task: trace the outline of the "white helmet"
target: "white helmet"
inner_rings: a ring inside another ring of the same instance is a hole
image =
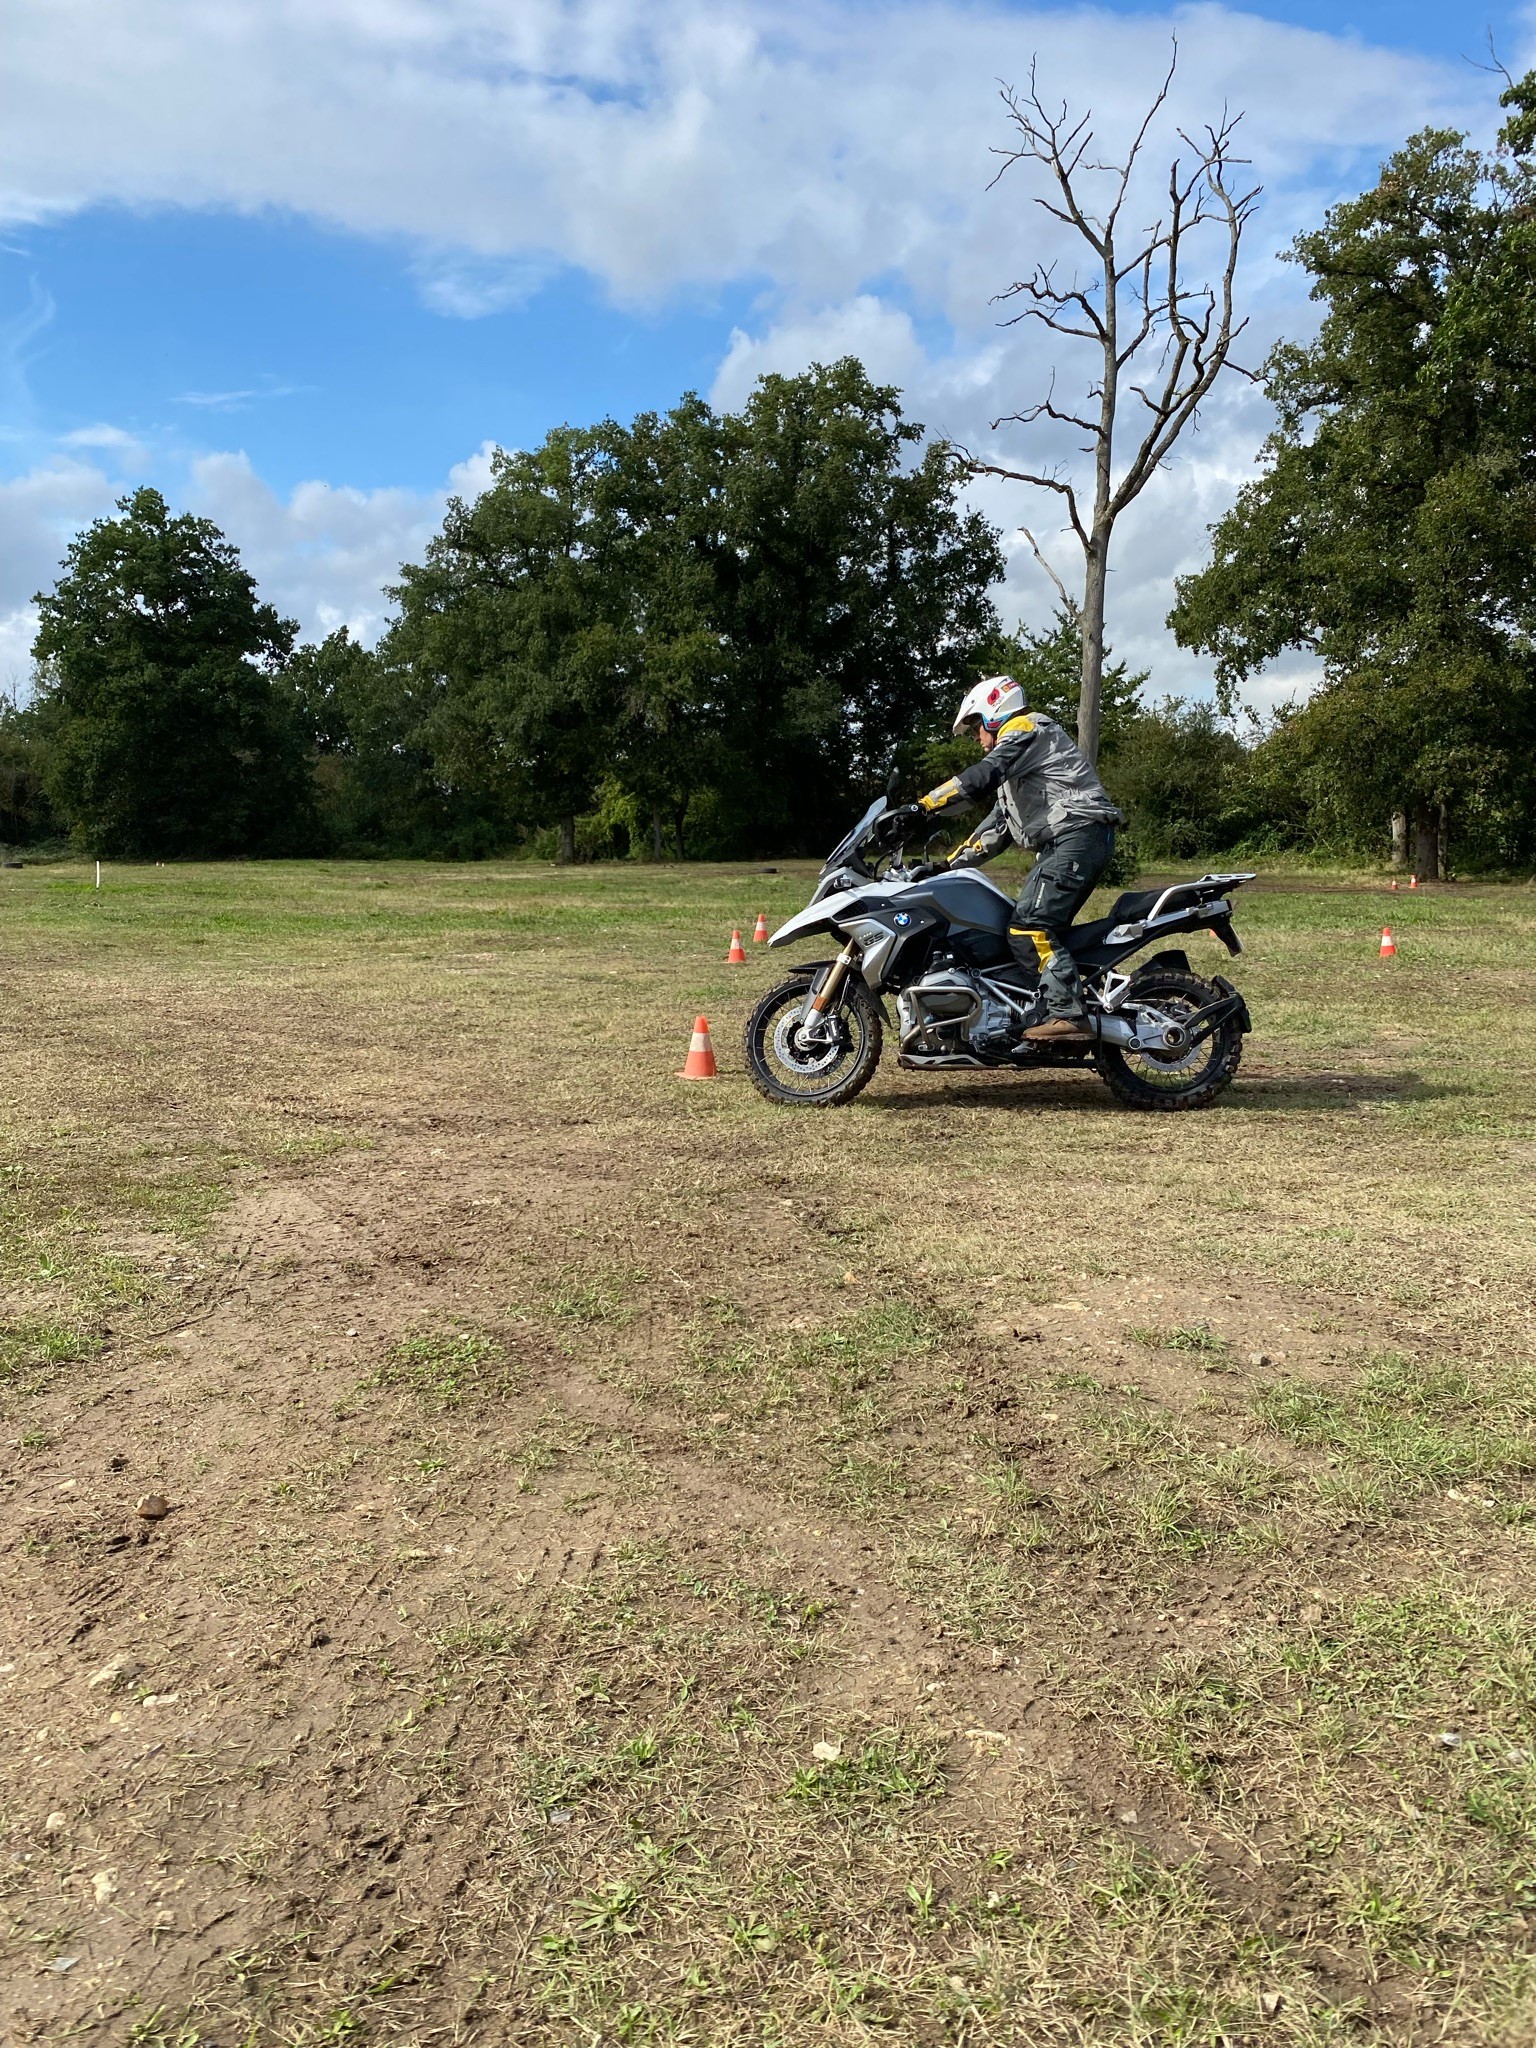
[[[1024,689],[1009,675],[997,675],[980,679],[966,695],[962,702],[952,728],[955,737],[961,736],[967,726],[978,723],[995,732],[1010,718],[1028,708]]]

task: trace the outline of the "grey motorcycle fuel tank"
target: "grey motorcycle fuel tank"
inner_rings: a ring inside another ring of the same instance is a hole
[[[934,910],[956,929],[971,929],[999,936],[1007,934],[1013,907],[1012,899],[980,875],[964,870],[956,873],[941,874],[901,891],[902,907],[917,905]]]

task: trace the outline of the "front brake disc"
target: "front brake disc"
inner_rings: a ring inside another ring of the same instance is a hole
[[[802,1042],[797,1010],[782,1017],[774,1033],[774,1051],[782,1065],[798,1073],[810,1075],[824,1072],[836,1063],[841,1055],[842,1049],[835,1031],[831,1043],[824,1047]]]

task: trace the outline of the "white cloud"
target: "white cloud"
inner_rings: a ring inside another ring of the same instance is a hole
[[[192,510],[213,520],[239,548],[243,561],[257,579],[262,596],[299,622],[305,637],[319,637],[345,625],[357,637],[371,643],[386,624],[389,610],[383,587],[396,581],[401,562],[418,559],[441,519],[448,491],[416,492],[403,489],[360,490],[316,481],[302,482],[283,500],[254,470],[243,452],[200,455],[191,465],[187,501]],[[479,473],[477,456],[455,467],[453,488],[460,489]]]
[[[404,236],[443,258],[578,263],[623,297],[654,299],[680,286],[762,274],[781,288],[827,298],[889,272],[966,318],[995,278],[1017,202],[985,198],[989,145],[1000,137],[994,80],[1022,77],[1036,51],[1050,89],[1093,104],[1107,132],[1123,131],[1163,63],[1175,22],[1184,42],[1173,114],[1198,119],[1226,101],[1249,109],[1245,135],[1263,175],[1299,190],[1332,189],[1340,161],[1429,117],[1484,104],[1483,82],[1424,60],[1212,5],[1178,6],[1159,16],[924,0],[872,8],[855,0],[787,8],[773,0],[394,0],[179,0],[35,0],[10,11],[0,189],[13,219],[43,218],[106,198],[138,205],[284,207],[362,233]]]
[[[234,542],[265,599],[299,622],[303,637],[321,637],[343,625],[369,644],[377,638],[390,616],[384,586],[396,582],[401,563],[420,559],[452,494],[472,500],[490,483],[494,445],[488,442],[450,469],[441,489],[364,491],[307,480],[283,498],[261,478],[241,451],[203,453],[175,476],[156,479],[173,504],[209,518]],[[0,694],[26,696],[31,674],[30,648],[38,623],[32,595],[55,582],[71,537],[89,522],[112,511],[125,486],[101,468],[60,455],[19,478],[0,484]],[[105,444],[116,453],[121,442],[110,437]]]
[[[472,504],[492,483],[494,459],[498,451],[497,444],[487,439],[472,455],[451,468],[448,475],[448,492]]]
[[[873,380],[905,387],[920,379],[926,383],[930,365],[909,314],[871,294],[859,294],[848,302],[796,315],[776,323],[758,338],[735,328],[711,392],[712,403],[725,410],[739,406],[762,375],[776,372],[794,374],[813,362],[830,363],[848,355],[859,357]]]
[[[554,265],[514,261],[502,258],[480,259],[436,252],[419,257],[412,267],[420,296],[432,310],[449,318],[472,320],[526,303],[550,278]]]
[[[142,457],[143,447],[138,437],[124,429],[109,423],[97,423],[68,432],[61,437],[60,446],[70,449],[93,449],[132,460]]]
[[[0,693],[25,696],[31,671],[31,646],[37,623],[33,594],[52,585],[73,533],[110,508],[120,488],[97,466],[61,455],[17,478],[0,482]]]
[[[668,0],[222,0],[24,0],[10,12],[0,155],[0,218],[46,220],[93,203],[293,211],[341,229],[400,240],[426,303],[465,319],[521,302],[561,265],[585,269],[620,303],[647,306],[745,281],[762,289],[759,315],[732,335],[714,387],[720,402],[738,401],[757,374],[852,352],[909,393],[912,413],[976,448],[992,444],[988,422],[1040,393],[1050,362],[1036,330],[998,331],[991,295],[1062,242],[1016,175],[987,191],[1004,128],[995,81],[1023,79],[1036,52],[1045,90],[1092,109],[1101,136],[1121,138],[1140,116],[1178,28],[1181,59],[1165,132],[1244,106],[1243,140],[1267,193],[1244,278],[1253,354],[1311,319],[1298,274],[1271,257],[1409,132],[1431,120],[1487,127],[1492,96],[1481,74],[1216,4],[1173,5],[1159,15],[991,0]],[[193,467],[194,496],[228,524],[278,601],[316,627],[343,619],[374,631],[384,609],[378,586],[429,532],[441,495],[308,484],[280,501],[237,455],[210,454]],[[1118,540],[1112,599],[1115,644],[1169,687],[1200,687],[1201,669],[1172,650],[1161,624],[1173,575],[1199,561],[1206,528],[1248,472],[1265,416],[1248,391],[1233,389],[1128,519]],[[1049,503],[991,484],[978,497],[1009,531],[1027,521],[1054,550]],[[1037,617],[1051,594],[1021,542],[1009,589]],[[216,413],[279,392],[186,392],[186,404]],[[15,359],[47,309],[35,308],[10,337]]]

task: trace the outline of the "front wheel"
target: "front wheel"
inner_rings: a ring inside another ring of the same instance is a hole
[[[826,1019],[826,1038],[806,1037],[799,1022],[809,986],[804,978],[793,979],[768,992],[758,1003],[747,1022],[745,1046],[747,1069],[757,1091],[772,1102],[831,1108],[851,1101],[866,1085],[877,1068],[882,1053],[882,1022],[878,1007],[861,980],[851,974],[845,979],[834,1014]]]
[[[1207,1107],[1229,1084],[1237,1070],[1242,1054],[1242,1031],[1234,1015],[1182,1054],[1159,1054],[1149,1050],[1133,1053],[1115,1045],[1100,1045],[1093,1057],[1102,1079],[1120,1101],[1137,1109],[1174,1112]],[[1135,977],[1124,1007],[1149,1006],[1180,1022],[1219,997],[1221,991],[1191,974],[1153,969]]]

